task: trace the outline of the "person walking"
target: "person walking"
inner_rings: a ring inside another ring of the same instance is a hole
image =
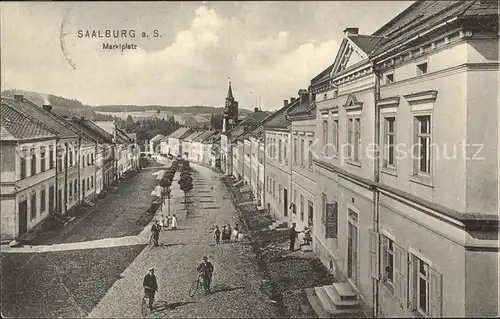
[[[231,241],[232,230],[230,224],[228,224],[226,230],[227,228],[227,238],[226,236],[227,241]]]
[[[226,242],[227,238],[227,230],[226,225],[223,225],[221,236],[221,238],[222,242]]]
[[[177,219],[175,214],[172,215],[171,224],[171,228],[173,229],[177,229],[178,225],[177,223]]]
[[[154,273],[154,269],[152,266],[149,270],[148,274],[145,275],[143,282],[143,286],[145,294],[148,296],[149,302],[148,306],[151,310],[153,307],[155,295],[155,294],[158,290],[158,286],[155,274]]]
[[[291,226],[289,234],[290,244],[290,248],[289,248],[292,253],[295,249],[295,243],[297,236],[298,238],[298,233],[295,228],[296,227],[296,223],[292,223],[292,228]]]
[[[198,271],[203,280],[203,286],[206,294],[210,293],[211,292],[211,288],[210,288],[212,277],[214,270],[214,269],[213,265],[209,262],[207,257],[203,255],[203,262],[198,265],[197,270]]]
[[[158,247],[159,243],[159,236],[161,229],[160,224],[159,226],[158,220],[155,220],[155,222],[152,226],[151,231],[152,232],[155,243],[154,244],[155,247]]]
[[[235,223],[235,227],[234,225],[232,236],[233,234],[233,239],[234,241],[238,241],[239,229],[238,223]]]
[[[217,245],[219,244],[220,240],[221,232],[218,226],[219,225],[215,225],[214,232],[213,230],[214,234],[214,237]]]

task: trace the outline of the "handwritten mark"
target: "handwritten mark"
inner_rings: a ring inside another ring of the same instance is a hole
[[[60,46],[63,54],[66,59],[70,65],[75,71],[76,69],[76,64],[70,59],[66,48],[65,37],[65,36],[70,33],[66,32],[65,34],[64,29],[66,25],[66,23],[67,17],[70,10],[71,9],[67,10],[63,19],[61,23],[60,32]]]

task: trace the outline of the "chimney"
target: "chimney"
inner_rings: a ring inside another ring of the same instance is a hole
[[[291,97],[290,99],[290,103],[292,103],[296,98],[295,97]]]
[[[283,105],[285,108],[288,104],[288,99],[284,99],[286,100],[283,100]]]
[[[309,92],[305,89],[300,89],[298,92],[298,94],[300,98],[300,104],[302,104],[308,102],[309,98]]]
[[[14,99],[18,101],[22,101],[23,99],[23,95],[16,95],[18,94],[14,95]]]
[[[345,36],[346,37],[352,35],[358,35],[359,28],[347,28],[343,31]]]
[[[255,107],[254,110],[254,112],[259,112],[259,108],[257,107]]]
[[[52,106],[49,104],[45,104],[41,107],[43,107],[43,109],[49,112],[52,110]]]

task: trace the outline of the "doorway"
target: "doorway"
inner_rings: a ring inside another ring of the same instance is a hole
[[[18,207],[19,221],[19,236],[24,235],[27,231],[28,212],[27,205],[27,200],[23,200],[25,201],[20,202]]]
[[[358,214],[354,211],[348,207],[348,232],[347,263],[347,276],[356,284],[358,280]]]
[[[313,203],[310,201],[308,201],[308,227],[311,228],[312,228],[313,224]]]
[[[284,190],[283,194],[284,202],[283,200],[284,208],[284,216],[287,217],[288,215],[288,198],[287,194],[288,196],[287,190],[286,188],[282,189]]]

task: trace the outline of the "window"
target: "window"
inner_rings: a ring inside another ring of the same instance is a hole
[[[30,200],[31,207],[30,208],[30,218],[32,219],[36,218],[36,193],[32,193]]]
[[[360,132],[360,118],[349,118],[348,121],[348,156],[350,160],[357,162],[359,161],[359,155],[361,139]]]
[[[279,191],[278,196],[278,202],[281,203],[281,200],[282,188],[281,184],[279,184],[278,191]]]
[[[416,156],[417,162],[416,173],[419,174],[430,175],[430,164],[431,152],[430,148],[431,138],[430,115],[426,115],[424,116],[416,116],[416,142],[417,146],[416,151],[417,152]]]
[[[94,178],[95,177],[91,176],[91,188],[94,188]]]
[[[298,145],[298,139],[296,138],[294,138],[294,148],[293,161],[295,165],[297,162]]]
[[[412,280],[411,286],[412,288],[410,292],[411,293],[410,302],[412,306],[412,310],[414,310],[425,316],[436,318],[442,316],[442,275],[435,270],[425,261],[418,257],[413,255],[411,261],[411,273],[413,274],[410,280]]]
[[[287,151],[288,145],[287,145],[288,143],[286,139],[284,142],[283,140],[283,160],[286,164],[288,158],[287,155]]]
[[[73,187],[74,185],[74,192],[76,198],[78,191],[78,183],[76,178],[74,181]]]
[[[304,221],[304,196],[302,195],[300,195],[300,217],[301,221]]]
[[[87,166],[88,166],[92,165],[90,163],[90,156],[91,155],[87,154]]]
[[[388,74],[386,74],[385,79],[385,84],[389,84],[394,82],[394,74],[392,73]]]
[[[46,190],[44,189],[41,190],[40,203],[40,209],[41,213],[44,213],[46,209]]]
[[[395,167],[395,155],[394,150],[396,142],[395,127],[395,117],[385,117],[384,120],[384,167]]]
[[[23,179],[27,177],[27,151],[25,150],[23,150],[20,158],[21,174],[21,179]]]
[[[81,159],[82,168],[86,167],[85,166],[85,155],[82,155],[82,161]]]
[[[31,175],[35,175],[36,173],[36,156],[35,149],[31,149]]]
[[[313,151],[312,153],[313,142],[311,141],[309,141],[308,146],[309,144],[308,153],[308,167],[311,168],[313,167]]]
[[[394,287],[394,244],[393,240],[385,236],[382,236],[383,266],[383,281],[387,284],[392,288]]]
[[[91,163],[93,166],[95,162],[94,159],[94,155],[95,154],[91,153]]]
[[[72,181],[70,181],[69,184],[68,188],[69,198],[72,199],[73,188]]]
[[[280,140],[277,142],[279,143],[278,148],[278,161],[281,162],[282,158],[282,141]]]
[[[328,120],[323,120],[323,149],[325,150],[324,153],[326,153],[326,149],[325,147],[328,143]]]
[[[417,64],[417,76],[423,75],[428,73],[428,67],[427,62],[422,62],[424,63]]]
[[[73,164],[73,151],[71,148],[69,151],[69,166],[72,166]]]
[[[332,139],[334,150],[333,148],[333,153],[334,155],[338,154],[339,140],[338,124],[338,120],[336,119],[333,120],[332,135]]]
[[[52,212],[53,212],[54,208],[54,203],[55,197],[54,199],[55,193],[55,188],[54,186],[50,186],[49,189],[49,211]]]
[[[326,213],[327,195],[324,193],[322,193],[321,198],[321,216],[321,220],[324,225],[326,225],[326,217],[327,211]]]
[[[87,184],[87,190],[90,190],[90,179],[88,176],[87,181],[86,186]]]
[[[58,160],[57,166],[58,164],[58,171],[62,171],[63,169],[63,163],[62,154],[59,154],[58,157],[57,162]]]
[[[49,151],[49,169],[53,169],[54,167],[54,151],[52,146],[50,146]]]
[[[323,95],[323,100],[327,100],[328,96],[326,93],[324,94]]]
[[[45,155],[46,157],[46,151],[45,147],[40,147],[40,172],[44,172],[46,168],[46,160]]]
[[[296,215],[297,211],[297,193],[295,189],[293,191],[293,205],[294,205],[292,209],[292,213]]]
[[[272,185],[273,191],[273,197],[276,197],[275,191],[276,189],[275,184],[275,180],[272,181],[273,187]]]
[[[304,141],[305,143],[304,139],[301,139],[300,144],[301,142],[300,149],[300,163],[302,167],[304,164]]]

